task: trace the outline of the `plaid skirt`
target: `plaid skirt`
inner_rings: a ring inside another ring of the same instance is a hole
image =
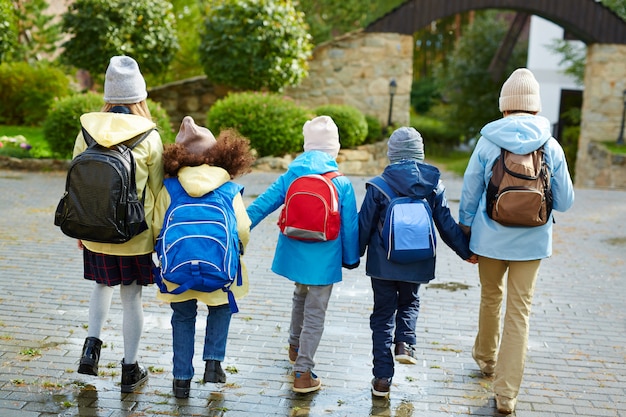
[[[99,284],[103,284],[109,286],[114,286],[122,284],[127,285],[134,283],[138,285],[146,285],[155,283],[152,272],[154,266],[151,254],[128,256],[124,256],[110,255],[92,252],[83,247],[84,275],[84,279],[95,281]]]

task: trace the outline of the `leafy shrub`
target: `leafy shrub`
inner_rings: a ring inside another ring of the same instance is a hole
[[[69,81],[62,71],[47,65],[32,67],[27,62],[0,63],[0,123],[11,125],[27,125],[32,126],[41,124],[45,119],[48,111],[54,100],[69,95],[71,91],[69,85]]]
[[[435,80],[431,77],[425,77],[417,80],[413,81],[410,96],[411,107],[418,113],[422,114],[427,113],[435,102],[442,98]]]
[[[366,138],[363,144],[369,144],[374,143],[380,141],[383,137],[383,129],[382,124],[379,119],[373,116],[369,115],[365,115],[366,120],[368,129]]]
[[[445,155],[454,150],[460,144],[460,138],[459,134],[438,118],[411,115],[411,126],[418,130],[423,137],[426,155],[432,154],[437,155]]]
[[[10,55],[12,51],[17,43],[17,37],[16,18],[13,6],[11,0],[0,0],[0,62],[4,61],[6,56]]]
[[[102,94],[91,92],[67,97],[55,103],[44,123],[43,127],[45,140],[47,141],[54,156],[61,159],[71,159],[76,138],[80,128],[80,117],[83,113],[98,111],[102,109],[104,102]],[[165,143],[170,143],[174,141],[174,135],[166,112],[157,104],[147,99],[148,107]]]
[[[352,106],[346,105],[327,105],[316,108],[314,111],[317,116],[326,115],[330,116],[338,127],[341,146],[343,148],[353,148],[364,143],[368,133],[368,125],[365,116],[359,110]]]
[[[307,76],[308,64],[312,49],[311,38],[308,33],[303,14],[295,10],[291,1],[262,0],[223,0],[208,8],[200,45],[200,58],[207,77],[216,84],[223,84],[240,90],[258,90],[265,89],[275,92],[280,91],[287,85],[296,85]]]
[[[207,126],[216,136],[222,130],[229,128],[234,128],[250,140],[251,147],[255,149],[259,156],[281,156],[288,153],[301,151],[303,142],[302,127],[309,118],[308,112],[291,101],[277,94],[246,92],[240,93],[231,93],[226,97],[216,102],[207,113]]]

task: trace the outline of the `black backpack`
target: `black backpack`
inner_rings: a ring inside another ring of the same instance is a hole
[[[56,209],[54,223],[66,235],[73,238],[100,243],[123,243],[147,229],[148,225],[145,220],[144,206],[145,188],[141,201],[138,197],[135,176],[135,162],[131,151],[151,133],[151,129],[123,143],[107,148],[97,143],[83,126],[82,132],[88,148],[72,160],[66,178],[65,192]]]

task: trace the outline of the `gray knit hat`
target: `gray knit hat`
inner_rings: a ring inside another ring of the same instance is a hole
[[[509,78],[504,83],[501,90],[499,101],[499,108],[501,112],[518,110],[532,112],[541,112],[541,101],[539,85],[532,72],[525,68],[519,68],[513,72]]]
[[[141,102],[147,98],[146,83],[140,71],[137,63],[133,58],[126,56],[115,56],[110,59],[109,65],[106,71],[104,86],[104,100],[106,103],[121,104],[129,104]]]
[[[387,155],[391,163],[398,162],[402,160],[415,160],[424,161],[424,148],[422,136],[417,130],[412,127],[400,127],[392,133],[388,141],[388,151]]]
[[[194,119],[190,116],[185,116],[182,121],[177,135],[174,142],[183,146],[191,153],[201,155],[211,148],[216,144],[216,139],[208,128],[196,125]]]

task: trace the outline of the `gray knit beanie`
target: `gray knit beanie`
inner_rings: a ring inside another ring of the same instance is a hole
[[[517,110],[531,112],[541,112],[541,102],[539,85],[532,72],[525,68],[519,68],[513,72],[509,78],[503,84],[499,100],[499,108],[501,112],[508,111],[513,111]]]
[[[412,127],[400,127],[391,134],[388,143],[388,151],[387,155],[391,163],[398,162],[402,160],[413,160],[424,161],[424,148],[422,136],[417,130]]]
[[[140,71],[137,63],[133,58],[126,56],[115,56],[110,59],[109,65],[106,71],[104,86],[104,100],[106,103],[121,104],[126,104],[139,103],[147,98],[146,83]]]

